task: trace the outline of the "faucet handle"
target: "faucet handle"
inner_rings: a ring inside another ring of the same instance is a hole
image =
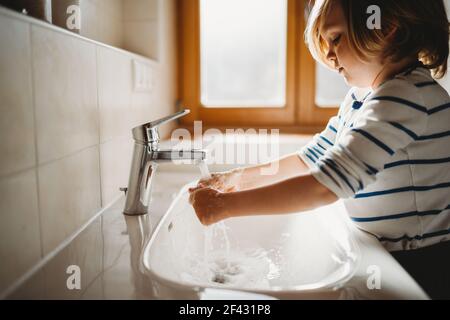
[[[172,115],[153,121],[147,124],[148,126],[148,128],[155,128],[161,125],[166,123],[177,119],[186,115],[190,113],[190,110],[186,109]]]
[[[145,143],[157,144],[159,141],[159,134],[157,128],[161,125],[166,123],[177,119],[186,115],[190,113],[190,110],[186,109],[171,115],[163,118],[141,125],[137,127],[133,128],[132,132],[133,134],[133,138],[138,141]]]

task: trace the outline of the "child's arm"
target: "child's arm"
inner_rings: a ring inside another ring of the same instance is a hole
[[[309,210],[325,205],[330,204],[338,200],[336,195],[320,183],[310,174],[305,174],[300,176],[295,177],[273,184],[253,189],[238,192],[222,193],[212,189],[207,188],[198,190],[191,194],[190,200],[201,223],[205,225],[209,225],[230,217],[257,215],[278,214],[292,213]]]
[[[309,171],[308,167],[298,155],[297,153],[294,153],[271,162],[259,165],[243,168],[240,182],[241,186],[240,190],[247,190],[268,185],[294,177],[305,173]],[[270,174],[262,174],[265,172]]]
[[[219,173],[213,173],[211,179],[202,179],[196,188],[189,189],[191,192],[195,190],[207,187],[219,190],[223,192],[227,192],[231,190],[240,191],[251,189],[275,183],[308,172],[308,167],[298,155],[299,154],[295,153],[273,161],[253,166],[238,168],[230,171]]]

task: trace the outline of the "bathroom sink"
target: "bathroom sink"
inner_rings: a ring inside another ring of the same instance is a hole
[[[214,288],[236,290],[282,298],[288,297],[292,298],[299,297],[308,292],[336,292],[353,276],[359,260],[359,249],[349,230],[349,221],[340,202],[317,210],[289,215],[275,215],[232,218],[215,225],[207,227],[200,224],[189,201],[188,187],[197,185],[195,181],[183,187],[160,222],[144,250],[142,256],[145,273],[157,284],[156,295],[162,298],[196,298],[202,290]]]

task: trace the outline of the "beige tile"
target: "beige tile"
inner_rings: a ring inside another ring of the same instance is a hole
[[[40,300],[45,299],[45,277],[44,268],[41,268],[35,273],[22,285],[10,295],[5,299],[12,300]]]
[[[80,34],[85,37],[90,38],[88,39],[98,40],[98,34],[97,11],[97,7],[96,0],[84,0],[80,2],[81,14],[81,29]]]
[[[132,96],[132,117],[133,115],[132,122],[132,127],[133,127],[156,120],[153,114],[152,106],[156,105],[153,93],[141,92],[143,93],[134,93]]]
[[[2,292],[41,259],[41,246],[39,226],[38,201],[37,191],[36,174],[34,169],[0,180],[0,243],[0,293]]]
[[[102,279],[100,274],[103,268],[103,232],[102,228],[101,217],[94,221],[83,231],[66,247],[61,251],[44,266],[7,298],[12,300],[23,299],[39,300],[44,299],[102,299]],[[72,275],[67,273],[67,268],[72,265],[77,265],[80,269],[80,279],[81,286],[80,290],[69,290],[67,287],[67,278]]]
[[[82,22],[81,35],[94,40],[113,46],[121,48],[123,45],[123,27],[122,23],[123,19],[123,5],[121,0],[84,0],[81,2]]]
[[[132,139],[128,137],[121,138],[118,138],[107,142],[100,145],[101,173],[102,207],[106,206],[120,194],[119,187],[128,187],[128,180],[134,143]]]
[[[93,215],[99,211],[101,205],[100,194],[99,153],[97,146],[83,150],[76,154],[39,167],[39,189],[42,238],[44,254],[47,254],[57,247],[60,243],[77,230],[90,219]]]
[[[83,40],[33,25],[32,32],[34,81],[38,148],[38,159],[40,163],[62,157],[98,143],[98,115],[97,98],[95,45]]]
[[[124,48],[129,51],[139,54],[152,59],[158,59],[159,56],[158,51],[159,46],[158,39],[158,22],[154,20],[149,21],[124,21]]]
[[[121,0],[97,0],[96,4],[97,6],[97,23],[98,41],[105,43],[109,45],[121,48],[123,45],[123,8]]]
[[[103,279],[102,275],[100,275],[90,284],[89,284],[87,289],[82,293],[81,299],[84,300],[103,300],[104,298],[104,294]]]
[[[83,295],[99,277],[103,269],[103,241],[101,216],[92,223],[75,239],[65,248],[60,252],[44,267],[45,279],[45,299],[80,299]],[[67,273],[69,266],[78,266],[80,271],[80,289],[69,289],[67,285],[67,280],[73,273]]]
[[[103,142],[125,135],[131,135],[131,127],[132,117],[130,105],[132,85],[132,60],[126,54],[98,46],[98,78],[100,117],[100,141]]]
[[[35,166],[35,151],[31,75],[30,43],[29,28],[29,24],[0,15],[0,41],[1,45],[0,56],[0,149],[2,154],[0,162],[0,176]]]
[[[156,20],[158,15],[158,0],[123,0],[124,21],[137,20]]]
[[[133,91],[131,95],[131,105],[133,118],[132,121],[132,127],[133,127],[155,120],[154,109],[158,104],[157,99],[156,85],[158,81],[159,77],[158,71],[158,67],[152,64],[148,64],[150,68],[151,72],[150,76],[152,80],[153,84],[153,89],[149,91]],[[140,61],[141,64],[145,62]]]

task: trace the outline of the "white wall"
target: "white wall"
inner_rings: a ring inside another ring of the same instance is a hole
[[[161,58],[159,62],[94,42],[6,9],[0,8],[0,138],[0,262],[0,296],[23,275],[83,226],[103,207],[107,205],[120,194],[119,187],[127,186],[132,147],[131,130],[133,126],[150,121],[175,112],[176,88],[174,9],[175,0],[164,0],[159,12],[158,20],[167,22],[159,29]],[[138,92],[133,89],[133,64],[135,60],[149,67],[155,80],[155,86],[152,92]],[[80,247],[77,254],[96,257],[95,248]],[[168,136],[172,126],[167,125],[161,128],[161,137]],[[93,259],[91,270],[102,270],[97,265],[101,260]]]
[[[160,34],[159,17],[161,13],[161,7],[166,5],[167,1],[155,0],[81,0],[82,25],[80,35],[106,44],[125,49],[132,52],[157,60],[160,58],[158,51],[159,50],[158,43]]]

